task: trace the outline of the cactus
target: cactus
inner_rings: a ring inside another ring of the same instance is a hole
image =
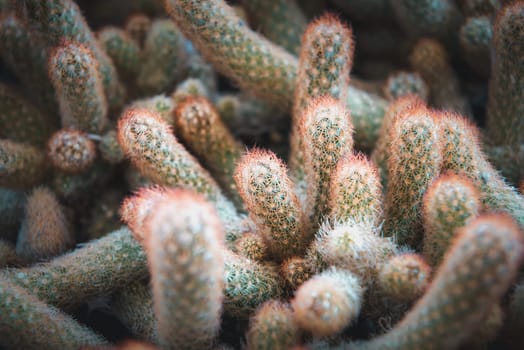
[[[47,153],[48,157],[55,168],[64,172],[71,173],[79,173],[83,172],[93,165],[96,155],[96,144],[90,139],[86,133],[76,130],[71,130],[63,129],[54,133],[49,139],[47,145]]]
[[[390,258],[381,268],[377,278],[377,285],[381,292],[388,297],[405,302],[410,302],[415,300],[423,294],[429,285],[431,269],[428,264],[424,261],[422,257],[416,254],[408,254],[404,253]]]
[[[401,72],[394,73],[388,77],[387,81],[384,86],[384,92],[386,97],[391,101],[393,101],[403,96],[410,95],[417,95],[422,101],[427,101],[429,93],[429,87],[419,74],[415,72],[416,73],[405,72],[401,71]]]
[[[266,259],[268,254],[269,249],[267,244],[264,239],[260,234],[250,232],[246,232],[236,242],[235,247],[235,251],[239,254],[251,260],[262,261]]]
[[[388,171],[388,185],[386,197],[386,219],[384,225],[384,230],[387,235],[395,237],[400,244],[418,245],[422,238],[422,232],[421,209],[422,197],[431,181],[439,175],[442,162],[442,154],[438,131],[439,127],[436,118],[424,106],[415,106],[403,110],[391,127],[390,134],[390,151],[387,163]]]
[[[189,97],[178,103],[174,113],[177,133],[190,150],[199,158],[203,160],[203,165],[208,168],[210,172],[221,186],[225,192],[229,194],[236,206],[241,209],[243,204],[234,181],[233,176],[235,168],[243,152],[243,147],[232,135],[221,120],[216,110],[209,100],[202,97]]]
[[[55,258],[45,263],[26,268],[8,269],[0,272],[0,278],[4,278],[26,289],[44,302],[63,309],[71,309],[81,304],[89,298],[96,296],[108,295],[136,279],[147,276],[146,257],[139,244],[133,239],[129,230],[124,227],[101,238],[88,243],[72,252]]]
[[[141,62],[140,49],[138,45],[128,33],[122,29],[115,27],[109,26],[103,28],[97,32],[97,38],[100,44],[110,58],[113,60],[115,67],[120,75],[127,80],[135,79],[140,69]]]
[[[404,319],[389,332],[370,341],[353,344],[352,349],[390,349],[455,348],[470,336],[482,322],[493,306],[507,289],[514,278],[523,256],[523,248],[518,227],[513,221],[504,215],[494,214],[481,217],[473,221],[463,228],[433,280],[428,290]],[[457,334],[457,326],[461,330]]]
[[[489,76],[490,64],[490,47],[493,34],[492,25],[492,20],[486,16],[480,17],[471,17],[461,26],[459,39],[464,58],[470,66],[474,69],[476,73],[486,77]]]
[[[155,203],[150,214],[145,218],[144,228],[146,232],[145,245],[151,277],[154,307],[159,343],[164,349],[197,349],[210,348],[218,333],[222,308],[224,263],[223,249],[224,232],[213,206],[201,197],[190,192],[180,190],[174,191]]]
[[[54,308],[48,306],[27,291],[8,280],[1,278],[0,283],[0,308],[2,316],[0,320],[0,343],[8,348],[17,349],[75,349],[85,345],[104,345],[109,344],[106,340],[85,326],[81,325],[70,316],[65,314]]]
[[[313,276],[313,272],[307,260],[303,258],[299,257],[292,257],[282,262],[280,266],[280,271],[281,275],[287,284],[292,290],[296,290],[301,284],[308,280]]]
[[[518,116],[524,114],[524,104],[523,100],[524,88],[524,73],[521,66],[512,59],[524,55],[524,33],[522,29],[522,23],[524,19],[524,5],[520,0],[505,7],[499,12],[494,25],[492,42],[494,51],[491,70],[491,77],[489,85],[489,95],[487,108],[486,129],[492,143],[497,145],[508,144],[517,147],[524,142],[524,120]]]
[[[304,145],[303,136],[300,132],[301,125],[304,121],[309,105],[314,99],[325,95],[332,96],[334,100],[345,101],[348,93],[347,86],[349,79],[349,74],[352,67],[354,46],[352,35],[352,31],[331,15],[325,15],[309,25],[304,35],[300,54],[292,115],[292,129],[290,137],[290,166],[298,182],[304,179]]]
[[[99,63],[87,47],[73,42],[61,42],[60,46],[56,47],[50,55],[48,65],[49,75],[56,92],[60,108],[62,127],[67,128],[73,128],[88,132],[97,133],[103,131],[108,122],[107,115],[108,109],[103,87],[102,77],[98,68]]]
[[[124,27],[126,31],[129,35],[136,43],[140,49],[143,49],[145,42],[147,34],[151,27],[151,19],[146,15],[141,13],[137,13],[129,17],[126,22]]]
[[[360,311],[363,291],[358,278],[351,273],[343,270],[331,269],[313,277],[300,286],[296,292],[292,302],[294,313],[295,322],[302,328],[312,333],[316,336],[326,336],[333,335],[341,331],[352,322],[356,319]]]
[[[246,0],[241,2],[248,14],[248,18],[252,21],[252,27],[257,28],[265,37],[284,48],[290,53],[297,54],[300,52],[301,37],[306,28],[307,20],[295,0],[282,0],[270,2],[257,0]]]
[[[299,333],[298,327],[294,320],[293,313],[289,305],[276,300],[269,300],[259,307],[250,320],[249,330],[247,334],[247,345],[246,349],[251,350],[286,350],[291,348],[298,343]]]
[[[478,215],[481,209],[481,205],[478,191],[468,178],[451,173],[442,175],[432,182],[424,196],[423,201],[423,215],[425,231],[424,235],[423,250],[424,256],[428,259],[432,266],[438,266],[457,232],[457,230],[464,226]]]
[[[282,259],[303,253],[307,243],[307,220],[297,197],[294,192],[294,187],[286,172],[286,167],[273,153],[254,150],[245,155],[237,167],[235,178],[236,183],[248,211],[258,230],[267,243],[269,249],[276,259]]]
[[[37,184],[43,181],[47,168],[45,161],[45,155],[41,150],[28,144],[20,143],[8,140],[0,140],[0,186],[6,186],[12,188],[26,188]]]
[[[29,262],[35,262],[41,260],[45,260],[60,255],[73,247],[75,242],[75,239],[71,231],[71,226],[65,214],[64,209],[52,191],[45,187],[40,187],[33,190],[27,201],[24,219],[18,236],[16,249],[17,254]]]

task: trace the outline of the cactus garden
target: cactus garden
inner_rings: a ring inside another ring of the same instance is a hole
[[[177,349],[316,350],[523,349],[524,341],[524,0],[237,0],[0,0],[0,349],[82,349],[86,350]]]

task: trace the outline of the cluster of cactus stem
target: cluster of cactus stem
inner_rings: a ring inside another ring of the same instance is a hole
[[[47,0],[0,0],[0,349],[392,349],[519,348],[524,342],[524,279],[524,161],[524,1],[484,0],[263,1],[185,0],[125,1]]]

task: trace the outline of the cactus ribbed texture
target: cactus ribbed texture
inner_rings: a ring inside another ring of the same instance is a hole
[[[136,279],[144,278],[147,274],[146,257],[139,244],[132,236],[130,231],[124,227],[96,240],[90,242],[70,253],[63,255],[45,263],[26,268],[10,269],[0,272],[0,278],[5,278],[24,288],[45,302],[63,309],[71,309],[96,296],[107,295],[118,290]]]
[[[43,180],[47,168],[46,163],[45,154],[38,148],[24,143],[20,143],[8,140],[0,140],[0,186],[5,186],[11,188],[26,188],[37,184]]]
[[[222,312],[224,263],[223,250],[224,232],[213,206],[200,195],[184,190],[177,190],[155,203],[143,226],[147,232],[145,244],[151,278],[154,306],[159,342],[163,349],[203,349],[210,348],[220,328],[220,317]]]
[[[389,157],[387,161],[388,173],[388,185],[386,197],[386,217],[384,225],[384,231],[386,235],[395,237],[400,244],[418,245],[422,238],[422,226],[421,211],[422,197],[431,181],[439,175],[442,162],[442,154],[439,136],[439,126],[436,119],[429,110],[422,106],[414,106],[403,110],[391,127],[389,136],[390,140]]]
[[[216,110],[209,100],[203,97],[188,97],[178,104],[174,112],[177,134],[193,153],[197,157],[202,160],[203,164],[211,173],[227,194],[229,194],[238,208],[242,208],[243,204],[234,181],[233,176],[236,166],[243,152],[243,147],[241,143],[237,141],[226,127],[220,118]]]
[[[326,95],[338,101],[346,101],[348,92],[349,75],[352,67],[354,46],[352,35],[352,31],[332,15],[324,15],[310,24],[303,36],[300,53],[292,114],[292,129],[290,137],[290,167],[297,181],[302,181],[304,177],[304,140],[300,129],[310,104],[314,99]]]
[[[171,97],[164,94],[160,94],[155,96],[141,99],[133,101],[128,108],[143,108],[148,110],[153,113],[157,113],[162,119],[172,127],[174,126],[174,120],[173,115],[176,105],[174,101]]]
[[[55,168],[68,173],[79,173],[83,172],[93,165],[96,155],[96,144],[90,139],[86,133],[72,129],[63,129],[54,133],[49,139],[47,145],[47,153],[48,157]]]
[[[0,344],[8,349],[40,349],[44,350],[63,349],[78,349],[85,345],[104,345],[108,343],[105,339],[88,328],[78,323],[71,317],[52,307],[48,306],[27,291],[11,282],[2,278],[0,282],[0,326]]]
[[[108,122],[107,114],[108,108],[103,88],[102,79],[98,69],[99,63],[87,47],[77,43],[64,41],[51,52],[48,64],[49,76],[55,89],[60,108],[62,127],[79,129],[83,131],[97,133],[103,131]]]
[[[75,239],[71,230],[72,229],[64,210],[53,192],[49,189],[45,187],[40,187],[33,190],[27,201],[24,219],[18,236],[16,250],[18,255],[30,262],[35,262],[41,260],[45,260],[61,254],[70,249],[74,246]]]
[[[503,9],[499,12],[493,28],[493,54],[486,122],[486,130],[493,144],[507,144],[517,147],[524,142],[524,102],[524,69],[520,61],[514,58],[524,56],[524,2],[516,1]]]
[[[458,229],[464,226],[471,220],[477,216],[481,209],[480,197],[478,191],[469,179],[463,175],[461,176],[452,173],[439,176],[429,187],[424,196],[423,203],[423,214],[425,233],[424,232],[423,252],[429,263],[433,266],[438,266],[456,234]]]
[[[400,323],[395,326],[390,332],[369,341],[350,345],[351,349],[359,350],[390,349],[454,349],[471,336],[513,281],[523,256],[524,251],[518,227],[511,219],[503,215],[492,214],[478,218],[463,228],[426,293]]]
[[[269,300],[262,305],[251,318],[249,328],[247,335],[247,350],[289,350],[298,343],[299,335],[299,331],[298,326],[295,322],[292,311],[289,305],[280,301],[274,300]]]
[[[342,270],[330,269],[316,275],[301,285],[295,293],[292,303],[295,320],[300,327],[312,333],[316,336],[328,336],[337,334],[356,319],[360,312],[363,290],[357,277],[350,272]]]
[[[267,258],[268,252],[268,246],[264,238],[258,233],[246,232],[235,242],[235,251],[239,254],[251,260],[258,261],[262,261]]]
[[[353,127],[349,112],[340,102],[329,96],[325,96],[313,100],[302,118],[300,128],[300,137],[303,141],[303,145],[305,180],[307,187],[307,198],[305,211],[314,225],[319,223],[323,215],[328,214],[328,200],[330,188],[330,179],[336,168],[337,162],[343,157],[353,151]]]
[[[291,257],[283,262],[280,266],[280,273],[283,278],[287,284],[292,290],[296,290],[300,285],[312,277],[313,273],[309,264],[307,260],[301,257]]]
[[[307,219],[304,214],[298,199],[294,191],[294,185],[288,177],[285,165],[270,151],[253,150],[244,156],[237,167],[235,175],[235,179],[238,188],[251,217],[257,227],[258,231],[265,239],[271,252],[279,260],[304,253],[307,242]]]

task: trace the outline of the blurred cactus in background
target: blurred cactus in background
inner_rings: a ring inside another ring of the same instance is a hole
[[[524,317],[524,70],[524,0],[309,0],[305,1],[211,0],[0,0],[0,349],[8,349],[440,349],[522,349]]]

